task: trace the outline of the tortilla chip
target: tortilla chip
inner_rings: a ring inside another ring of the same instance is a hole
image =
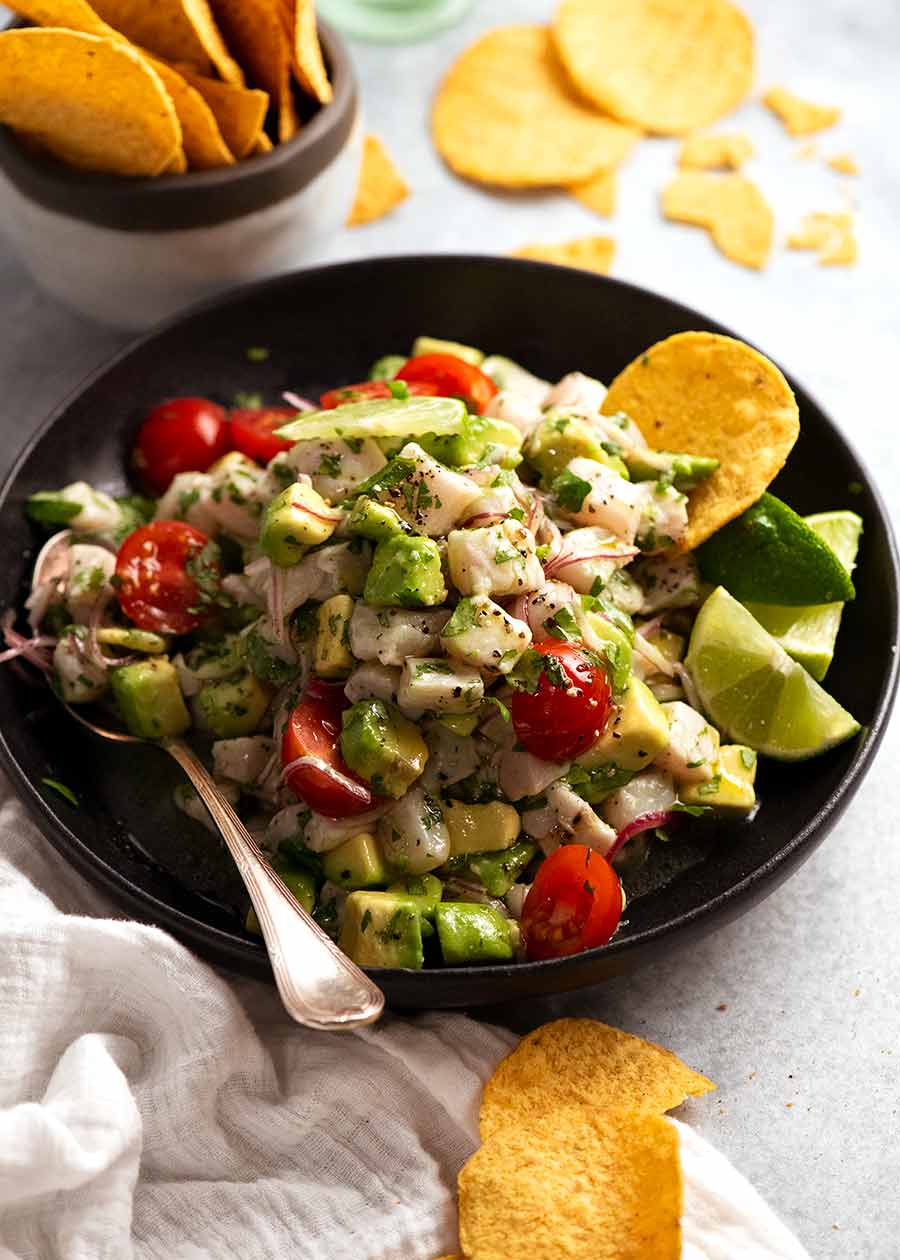
[[[501,1062],[485,1087],[480,1114],[480,1134],[485,1142],[501,1129],[513,1127],[526,1132],[534,1118],[569,1104],[580,1104],[595,1113],[621,1110],[632,1113],[660,1113],[681,1104],[688,1096],[703,1094],[715,1088],[714,1083],[687,1067],[675,1054],[655,1044],[591,1019],[562,1019],[546,1024],[527,1035]],[[688,444],[670,449],[692,450]]]
[[[551,1113],[531,1117],[524,1123],[498,1131],[470,1158],[459,1175],[459,1222],[462,1251],[473,1260],[624,1260],[680,1260],[683,1189],[677,1129],[662,1117],[649,1114],[596,1115],[583,1106],[563,1106]]]
[[[679,166],[700,169],[725,169],[738,170],[746,161],[754,156],[753,144],[748,137],[742,133],[720,133],[709,135],[693,135],[686,138],[682,144],[678,160]]]
[[[162,173],[165,174],[179,174],[186,173],[188,169],[188,165],[186,155],[183,149],[179,149]]]
[[[832,126],[841,118],[841,111],[838,107],[821,106],[801,99],[783,87],[776,87],[769,90],[763,97],[763,103],[780,118],[789,135],[796,136],[810,134]]]
[[[794,157],[800,160],[808,160],[815,157],[818,151],[818,146],[814,141],[800,146],[794,151]]]
[[[65,29],[124,41],[124,37],[98,15],[87,0],[9,0],[8,7],[18,14],[36,25]]]
[[[157,74],[135,49],[113,39],[65,30],[38,27],[5,31],[0,36],[0,121],[32,136],[59,159],[81,168],[125,175],[152,176],[165,171],[181,147],[181,130],[173,103]]]
[[[769,259],[774,234],[774,218],[771,208],[756,185],[751,181],[737,174],[720,175],[692,171],[677,174],[662,192],[661,203],[662,211],[667,219],[705,227],[709,230],[716,245],[725,256],[749,268],[762,269]]]
[[[574,186],[568,190],[578,201],[601,217],[611,218],[615,210],[617,183],[617,174],[613,169],[602,173],[585,183]]]
[[[159,75],[174,104],[182,129],[183,147],[189,169],[197,170],[212,169],[235,164],[235,157],[224,140],[212,110],[200,94],[184,77],[166,63],[148,55],[147,59]]]
[[[185,60],[201,71],[208,72],[215,52],[217,69],[240,75],[240,70],[228,55],[209,12],[206,0],[143,0],[91,0],[91,7],[98,16],[131,42],[166,60]]]
[[[801,228],[788,237],[788,248],[798,250],[819,250],[818,263],[822,265],[851,265],[856,262],[858,255],[852,215],[848,213],[815,212],[805,216]]]
[[[536,260],[605,274],[609,271],[614,256],[615,244],[614,239],[604,236],[591,236],[558,243],[530,243],[511,252],[511,256]]]
[[[367,135],[364,142],[363,157],[355,200],[347,220],[347,226],[358,226],[380,218],[388,214],[409,195],[409,188],[396,168],[382,142],[377,136]]]
[[[716,457],[721,467],[690,494],[688,531],[683,546],[690,551],[756,501],[782,467],[799,434],[799,413],[792,390],[777,366],[739,340],[707,332],[683,332],[655,344],[623,370],[611,384],[601,409],[604,414],[627,413],[639,426],[652,447]]]
[[[859,175],[860,169],[856,160],[848,153],[836,154],[827,159],[828,166],[833,170],[838,173],[854,176]]]
[[[333,92],[327,73],[318,36],[314,0],[294,0],[286,6],[293,17],[293,27],[292,36],[294,73],[303,91],[321,104],[328,104],[333,98]]]
[[[197,91],[212,111],[224,141],[236,158],[243,158],[251,152],[263,127],[269,104],[268,94],[262,90],[245,88],[200,75],[181,62],[173,68]]]
[[[622,162],[637,141],[640,133],[599,114],[574,94],[559,64],[548,29],[534,24],[491,30],[458,57],[439,89],[432,116],[433,138],[438,151],[451,168],[461,176],[495,186],[514,188],[577,185]]]
[[[279,121],[278,130],[281,143],[290,140],[300,128],[291,86],[290,44],[280,12],[279,0],[212,0],[212,9],[230,48],[234,50],[252,83],[268,92],[278,111]]]
[[[665,134],[682,134],[707,125],[733,109],[749,92],[753,77],[754,31],[745,15],[726,0],[608,0],[564,0],[557,9],[552,30],[563,64],[576,88],[584,97],[615,117],[649,131]]]
[[[265,132],[262,130],[255,140],[252,152],[255,155],[270,153],[274,147],[272,142]]]

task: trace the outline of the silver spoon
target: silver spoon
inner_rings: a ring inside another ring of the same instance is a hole
[[[335,1031],[367,1025],[380,1018],[385,1000],[381,990],[347,957],[296,900],[265,859],[263,853],[192,750],[181,739],[171,738],[149,741],[96,725],[62,700],[70,716],[101,738],[121,743],[154,743],[174,758],[183,769],[209,811],[238,868],[248,892],[266,944],[277,986],[287,1013],[300,1024],[323,1031]]]

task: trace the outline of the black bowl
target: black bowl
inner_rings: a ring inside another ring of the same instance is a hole
[[[405,349],[422,332],[483,346],[554,380],[574,367],[607,380],[649,344],[684,329],[727,330],[687,308],[621,282],[520,260],[440,256],[384,259],[327,267],[258,283],[202,306],[138,341],[92,377],[54,413],[24,451],[0,495],[0,534],[4,541],[0,606],[21,602],[39,537],[22,515],[29,493],[82,478],[113,492],[124,490],[126,459],[137,425],[148,406],[167,396],[201,393],[228,403],[237,392],[260,392],[271,402],[286,388],[312,395],[337,383],[360,379],[376,356]],[[803,389],[793,382],[801,410],[802,435],[774,489],[802,513],[849,506],[864,516],[857,599],[848,606],[827,688],[865,724],[861,736],[809,764],[760,768],[760,810],[752,823],[711,832],[701,823],[690,827],[685,841],[666,847],[671,864],[651,867],[641,895],[630,900],[626,923],[611,945],[563,960],[519,966],[375,972],[392,1005],[410,1007],[462,1006],[573,989],[625,971],[746,911],[783,881],[820,843],[853,797],[881,738],[896,686],[898,561],[885,510],[863,465],[835,426]],[[11,669],[0,671],[0,748],[17,790],[50,840],[84,875],[106,888],[138,918],[163,926],[214,962],[261,978],[271,975],[264,949],[241,930],[246,897],[221,844],[177,812],[171,798],[180,772],[160,751],[103,744],[74,727],[46,690],[29,688]],[[82,803],[77,810],[40,785],[44,777],[56,777],[76,789]],[[265,362],[247,361],[249,346],[269,349]]]

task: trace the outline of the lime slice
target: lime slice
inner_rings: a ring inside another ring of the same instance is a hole
[[[830,547],[795,511],[771,494],[765,493],[757,502],[711,537],[697,549],[696,555],[704,579],[714,585],[724,585],[737,599],[797,607],[853,599],[855,592],[849,574]]]
[[[753,615],[795,660],[802,664],[817,681],[823,681],[832,660],[844,606],[843,602],[815,605],[800,608],[750,602],[745,605]],[[849,573],[853,570],[863,525],[862,519],[851,511],[834,511],[809,516],[803,519],[831,548]]]
[[[414,396],[408,399],[379,399],[343,405],[333,409],[304,413],[275,430],[277,436],[292,442],[310,439],[370,438],[454,434],[459,432],[468,413],[465,404],[457,398]]]
[[[702,606],[692,632],[686,663],[707,714],[731,742],[741,743],[778,760],[791,761],[813,757],[853,736],[860,728],[856,720],[829,695],[723,587],[718,587]]]

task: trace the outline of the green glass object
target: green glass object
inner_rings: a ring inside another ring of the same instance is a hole
[[[317,7],[319,14],[349,36],[373,42],[400,43],[413,42],[427,38],[457,23],[471,8],[474,0],[319,0]]]

